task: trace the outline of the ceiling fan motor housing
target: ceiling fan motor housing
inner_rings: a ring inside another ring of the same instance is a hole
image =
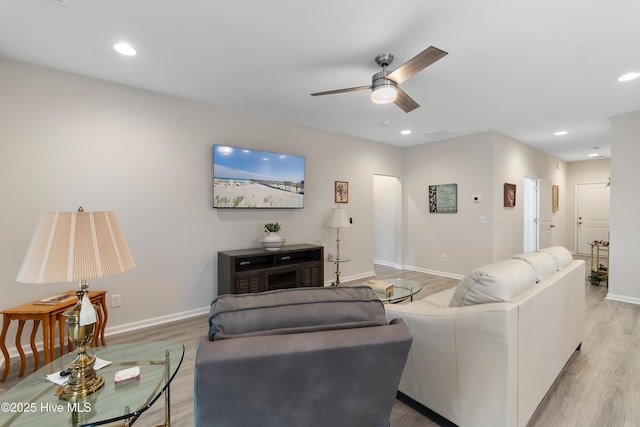
[[[372,80],[372,101],[376,103],[387,103],[394,102],[397,96],[397,84],[391,80],[387,78],[388,73],[387,68],[393,60],[393,55],[389,53],[383,53],[376,56],[375,60],[378,65],[382,67],[383,70],[373,75]]]
[[[388,72],[386,70],[377,73],[373,75],[372,80],[372,89],[374,90],[379,87],[382,86],[392,86],[396,88],[397,84],[391,80],[387,79]]]

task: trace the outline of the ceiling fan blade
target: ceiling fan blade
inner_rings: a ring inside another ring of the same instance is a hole
[[[372,85],[366,85],[368,86],[363,86],[347,88],[321,92],[313,93],[312,92],[311,96],[317,96],[334,94],[350,92],[363,90],[367,90],[372,88]]]
[[[401,84],[408,79],[425,68],[448,54],[449,53],[432,46],[429,47],[387,75],[387,79],[391,80],[397,84]]]
[[[408,113],[415,109],[421,106],[414,100],[405,92],[401,88],[397,87],[397,97],[394,103],[403,110]]]

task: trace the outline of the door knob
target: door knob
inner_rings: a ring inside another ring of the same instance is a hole
[[[578,224],[581,225],[582,223],[583,222],[579,221]]]
[[[553,225],[550,225],[551,228],[555,228],[555,225],[551,224]]]

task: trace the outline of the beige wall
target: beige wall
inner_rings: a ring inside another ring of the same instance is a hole
[[[612,143],[610,209],[611,209],[610,234],[611,238],[608,298],[616,300],[640,304],[640,282],[638,278],[637,254],[640,237],[640,222],[638,218],[640,210],[640,199],[637,195],[640,178],[640,171],[638,167],[638,161],[640,157],[640,111],[614,117],[612,121],[613,138]]]
[[[495,261],[523,251],[523,238],[524,215],[523,205],[524,181],[525,177],[542,179],[549,181],[552,185],[558,185],[562,188],[566,188],[567,176],[567,163],[547,154],[504,135],[495,133],[494,147],[493,190],[495,195],[493,207],[494,211],[493,256]],[[566,210],[562,209],[553,215],[553,242],[558,245],[567,246],[568,240],[566,218]],[[516,206],[512,208],[505,208],[503,197],[504,182],[516,184]],[[560,192],[560,206],[566,205],[566,195]]]
[[[405,150],[404,186],[406,190],[407,230],[406,265],[417,270],[462,276],[472,269],[523,251],[523,202],[524,177],[531,177],[545,179],[564,188],[567,182],[567,166],[565,162],[497,132],[487,132],[413,147]],[[432,214],[428,212],[427,199],[427,185],[458,183],[458,214]],[[567,246],[566,223],[566,214],[559,212],[554,219],[556,244]],[[503,189],[505,183],[516,184],[516,207],[508,208],[503,207]],[[481,195],[482,203],[473,203],[473,195]],[[561,204],[567,203],[561,193]]]
[[[14,281],[41,213],[48,211],[71,211],[82,205],[86,210],[116,210],[137,265],[133,271],[109,278],[93,280],[90,287],[121,295],[123,306],[110,311],[108,331],[114,331],[206,311],[217,292],[217,251],[259,246],[263,223],[277,221],[284,227],[281,233],[291,244],[303,242],[324,245],[328,251],[335,247],[335,230],[322,227],[325,219],[334,204],[334,180],[344,180],[350,183],[348,214],[354,218],[354,226],[341,233],[341,252],[353,260],[341,266],[343,278],[364,276],[373,272],[373,174],[402,175],[402,149],[395,147],[301,127],[57,71],[0,59],[0,200],[3,220],[0,224],[0,309],[8,308],[71,288],[76,284],[43,285],[19,284]],[[212,208],[212,156],[215,143],[221,143],[306,156],[306,190],[304,210],[217,210]],[[326,263],[325,280],[331,282],[334,265]]]
[[[421,271],[459,276],[478,266],[492,261],[492,226],[491,222],[493,205],[492,171],[493,165],[492,148],[494,132],[480,134],[421,145],[405,149],[405,167],[403,179],[403,189],[405,196],[405,210],[407,229],[405,266]],[[428,185],[457,184],[457,194],[458,206],[457,213],[430,213],[428,206]],[[482,203],[472,203],[473,194],[482,196]],[[480,216],[485,216],[486,223],[480,224]]]

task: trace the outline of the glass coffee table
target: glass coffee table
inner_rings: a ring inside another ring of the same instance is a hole
[[[104,377],[105,383],[98,391],[86,397],[73,401],[61,400],[55,395],[59,385],[45,379],[46,375],[56,373],[66,368],[75,356],[75,352],[70,353],[50,363],[23,380],[0,397],[0,426],[29,426],[33,427],[86,426],[100,425],[119,421],[124,425],[130,425],[164,393],[165,397],[165,426],[170,426],[170,391],[169,386],[180,366],[184,355],[184,344],[169,342],[140,342],[136,343],[115,345],[91,349],[90,353],[103,360],[110,361],[110,364],[95,372]],[[115,385],[114,376],[117,371],[136,366],[140,368],[140,378],[124,384]]]
[[[381,281],[393,284],[393,289],[390,295],[384,296],[380,293],[376,292],[376,296],[380,298],[383,303],[397,303],[409,298],[413,301],[413,296],[419,292],[422,288],[420,282],[414,280],[395,278],[397,279],[381,279]]]

